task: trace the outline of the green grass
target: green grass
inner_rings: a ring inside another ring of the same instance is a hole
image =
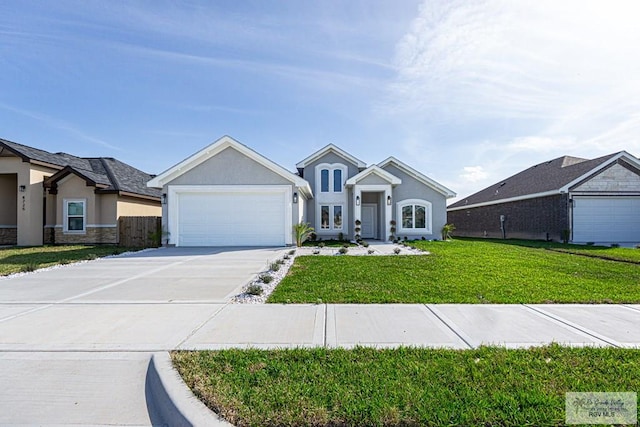
[[[59,264],[67,264],[74,262],[93,259],[126,251],[129,249],[115,246],[86,246],[77,245],[73,246],[58,246],[24,247],[0,248],[0,276],[8,275],[14,273],[32,271],[36,269],[47,267]]]
[[[511,350],[487,347],[473,350],[441,350],[406,348],[383,350],[365,348],[345,349],[245,350],[234,350],[172,353],[173,362],[188,385],[205,404],[231,422],[240,426],[324,426],[328,425],[373,426],[396,425],[415,426],[548,426],[565,425],[565,393],[569,391],[640,391],[640,351],[608,348],[569,348],[553,345],[529,350]]]
[[[626,248],[620,247],[616,248],[605,246],[597,246],[565,244],[554,242],[519,240],[493,240],[494,243],[499,244],[542,248],[553,251],[575,254],[592,257],[640,264],[640,249],[634,248]],[[474,239],[466,239],[463,241],[474,241]]]
[[[416,241],[411,244],[432,253],[425,256],[298,257],[287,275],[267,301],[271,303],[315,303],[320,300],[327,303],[640,303],[640,265],[601,259],[548,250],[548,246],[543,244],[479,240],[455,240],[447,242]],[[618,248],[611,253],[620,253]]]

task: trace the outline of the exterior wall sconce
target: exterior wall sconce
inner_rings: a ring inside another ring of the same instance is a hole
[[[299,193],[295,192],[293,194],[293,203],[296,204],[298,203],[298,194]]]
[[[26,190],[26,186],[24,185],[20,185],[19,188],[19,192],[24,193]]]
[[[392,199],[390,195],[388,196],[387,197],[387,205],[391,205],[392,203]]]
[[[356,206],[360,206],[360,196],[356,196],[355,202]]]
[[[162,205],[166,205],[167,203],[167,194],[165,193],[163,193],[161,197],[161,201]]]

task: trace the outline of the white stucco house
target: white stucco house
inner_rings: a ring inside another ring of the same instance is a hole
[[[395,158],[390,157],[378,164],[369,165],[331,143],[296,164],[297,173],[293,173],[227,135],[208,146],[149,181],[147,186],[163,190],[163,226],[168,233],[169,244],[179,246],[281,246],[294,244],[293,225],[300,222],[310,222],[319,238],[337,238],[341,233],[346,238],[356,238],[386,240],[391,236],[437,239],[446,220],[446,199],[456,196],[452,191]]]

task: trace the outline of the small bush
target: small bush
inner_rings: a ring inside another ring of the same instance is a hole
[[[271,283],[269,282],[273,281],[273,277],[268,274],[263,274],[259,276],[259,280],[266,284]]]
[[[275,272],[279,270],[280,268],[280,264],[276,262],[272,263],[271,262],[269,269],[270,267],[270,270]]]
[[[71,263],[71,261],[66,259],[61,259],[59,263],[62,265],[67,265]]]
[[[344,235],[341,231],[338,235],[338,239],[339,241],[343,241],[344,239]]]
[[[288,254],[286,254],[283,256],[283,260],[287,260],[291,258],[290,257]]]
[[[356,241],[360,241],[361,239],[361,235],[359,234],[355,234],[354,238]]]
[[[362,224],[360,220],[358,218],[356,221],[355,219],[355,224],[356,226],[360,226]]]
[[[611,247],[614,248],[619,248],[620,246],[620,244],[616,243],[611,244]]]
[[[422,235],[421,240],[425,241],[426,239],[424,235],[423,237]]]
[[[20,271],[24,273],[31,272],[35,271],[38,267],[38,265],[34,263],[29,263],[22,266]]]
[[[370,249],[366,252],[370,255],[373,254],[375,251],[372,249]]]
[[[263,291],[263,287],[257,284],[252,284],[247,288],[246,293],[250,295],[254,295],[257,296],[262,295]]]
[[[294,249],[293,249],[289,251],[288,254],[289,256],[293,256],[295,254],[296,250]]]
[[[348,248],[349,246],[349,244],[347,243],[345,243],[341,246],[344,248]]]
[[[323,248],[325,247],[325,243],[324,242],[320,242],[318,245],[319,248]]]
[[[316,255],[320,254],[320,250],[316,249],[311,252],[315,255]]]
[[[594,242],[586,242],[586,245],[588,246],[592,246],[596,243]]]
[[[87,253],[86,259],[89,260],[94,260],[98,258],[99,257],[95,254],[92,253],[88,254]]]
[[[399,254],[401,251],[401,249],[399,248],[394,248],[394,252],[395,254]]]
[[[276,263],[280,265],[283,265],[284,263],[284,259],[279,259],[275,261],[277,262]]]
[[[365,241],[362,241],[362,246],[366,248],[369,247],[369,243]]]
[[[343,247],[339,249],[339,253],[344,255],[348,253],[348,245],[345,247]]]
[[[406,241],[408,241],[408,237],[406,236],[404,236],[403,240]]]

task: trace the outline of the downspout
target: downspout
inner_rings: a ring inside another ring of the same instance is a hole
[[[505,215],[500,215],[500,227],[502,234],[502,238],[505,239],[506,239],[506,234],[505,223],[505,219],[506,221]]]

